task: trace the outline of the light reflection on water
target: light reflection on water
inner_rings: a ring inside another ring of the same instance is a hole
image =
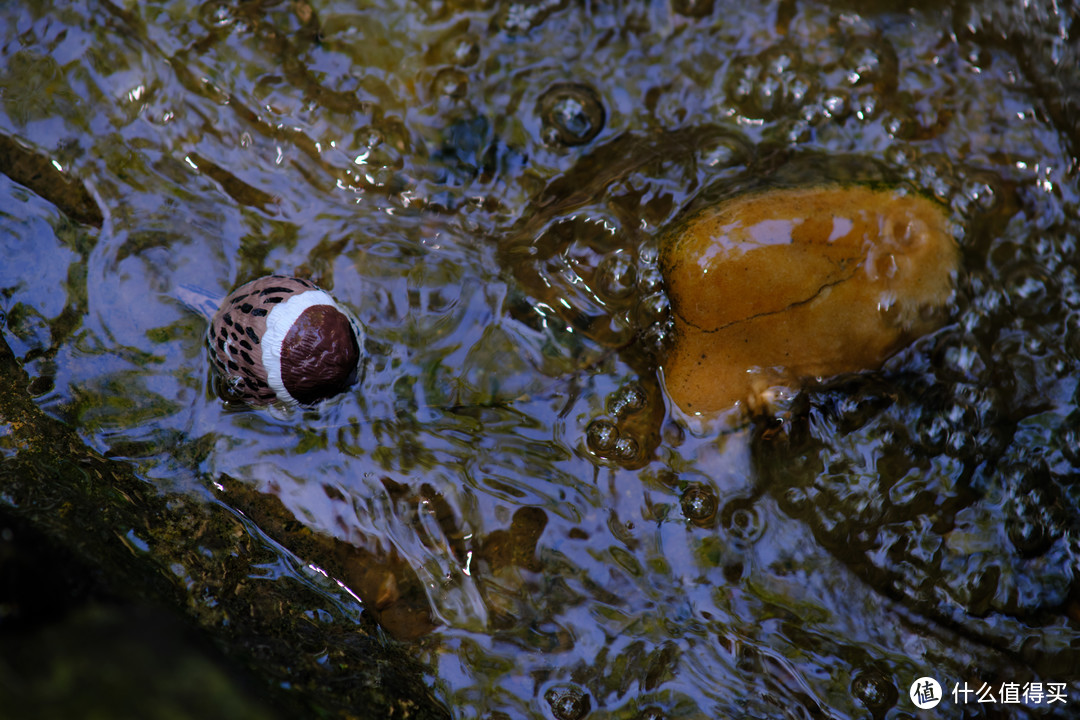
[[[319,537],[306,560],[339,575],[395,635],[413,638],[457,717],[549,717],[545,695],[572,686],[590,694],[593,717],[635,717],[654,706],[669,716],[898,717],[915,676],[1074,679],[1072,598],[1077,350],[1059,339],[1076,328],[1076,190],[1066,137],[1043,116],[1012,55],[964,36],[933,12],[858,14],[824,7],[789,7],[717,8],[700,20],[657,3],[524,14],[506,8],[317,6],[317,27],[296,3],[260,11],[176,2],[124,10],[77,3],[47,12],[28,6],[2,20],[0,132],[20,139],[85,179],[107,212],[101,234],[64,221],[48,203],[2,177],[0,288],[10,344],[39,384],[41,406],[75,425],[92,447],[130,460],[149,481],[232,504],[288,549],[297,523]],[[814,181],[815,152],[851,158],[948,203],[966,259],[950,326],[898,356],[882,373],[784,405],[779,428],[700,426],[678,422],[657,387],[652,346],[661,341],[665,306],[657,299],[655,236],[688,202],[784,172]],[[371,334],[363,383],[318,412],[235,412],[213,397],[202,347],[203,324],[171,297],[172,288],[192,282],[219,293],[267,271],[308,275],[353,309]],[[570,77],[592,90],[606,112],[596,139],[561,144],[536,109]],[[609,419],[637,450],[606,455],[588,446],[587,427]],[[681,500],[690,486],[716,495],[717,517],[689,523]],[[869,679],[901,698],[880,708],[854,691]],[[613,400],[639,382],[645,408],[626,412]],[[1038,472],[998,473],[998,462]],[[1024,504],[1036,488],[1050,499]]]

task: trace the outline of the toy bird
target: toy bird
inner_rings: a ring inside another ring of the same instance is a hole
[[[292,277],[273,275],[253,280],[234,290],[213,313],[207,335],[211,361],[229,397],[258,407],[275,403],[312,405],[343,392],[356,381],[361,358],[363,331],[350,312],[310,281]],[[183,301],[206,314],[208,302],[205,294],[192,303],[199,291],[185,287],[188,297]]]

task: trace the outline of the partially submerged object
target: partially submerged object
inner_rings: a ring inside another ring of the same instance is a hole
[[[771,387],[793,385],[802,379],[876,368],[893,353],[941,324],[941,308],[950,295],[959,254],[942,208],[929,199],[895,190],[832,186],[822,188],[782,189],[737,196],[698,212],[663,241],[661,263],[673,309],[676,339],[662,369],[669,397],[686,413],[715,413],[742,403],[755,410]]]
[[[212,318],[208,333],[211,360],[224,383],[224,390],[229,397],[252,405],[268,405],[276,402],[310,405],[342,392],[355,382],[361,356],[362,332],[358,322],[327,293],[307,280],[277,275],[259,278],[239,287],[224,300]]]

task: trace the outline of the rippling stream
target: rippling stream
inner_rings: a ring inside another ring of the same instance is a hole
[[[274,561],[235,561],[247,579],[316,588],[310,616],[371,620],[425,667],[432,696],[454,719],[1076,717],[1080,708],[1080,392],[1080,183],[1080,68],[1077,8],[1057,2],[727,2],[720,0],[513,3],[470,0],[231,2],[12,2],[0,12],[0,314],[3,338],[28,377],[24,390],[35,406],[73,430],[91,453],[131,468],[151,493],[226,512]],[[878,369],[799,384],[761,413],[709,419],[680,412],[665,394],[662,368],[673,330],[659,243],[686,213],[744,191],[824,183],[901,187],[941,203],[961,253],[944,326],[908,345]],[[252,410],[219,399],[204,349],[206,320],[180,302],[184,285],[219,294],[269,272],[306,277],[333,293],[368,329],[359,384],[317,409]],[[317,628],[296,648],[327,667],[324,686],[291,686],[240,654],[255,679],[318,716],[369,717],[331,700],[351,676],[324,660]],[[152,541],[154,519],[85,542],[118,542],[164,568],[183,599],[176,611],[197,617],[222,600]],[[945,699],[935,711],[915,708],[908,690],[922,676],[938,679]],[[15,419],[0,414],[0,463],[25,454]],[[0,501],[26,518],[63,516],[63,509],[22,506],[1,482]],[[207,633],[226,657],[236,642],[225,619]],[[1064,697],[1005,694],[1038,683]],[[991,688],[992,704],[953,690]]]

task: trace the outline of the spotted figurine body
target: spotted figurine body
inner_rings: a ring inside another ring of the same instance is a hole
[[[342,392],[355,382],[361,356],[362,334],[359,323],[327,293],[307,280],[283,276],[267,276],[244,284],[226,298],[213,316],[208,333],[211,360],[223,380],[228,395],[251,405],[267,405],[277,402],[310,405]]]

